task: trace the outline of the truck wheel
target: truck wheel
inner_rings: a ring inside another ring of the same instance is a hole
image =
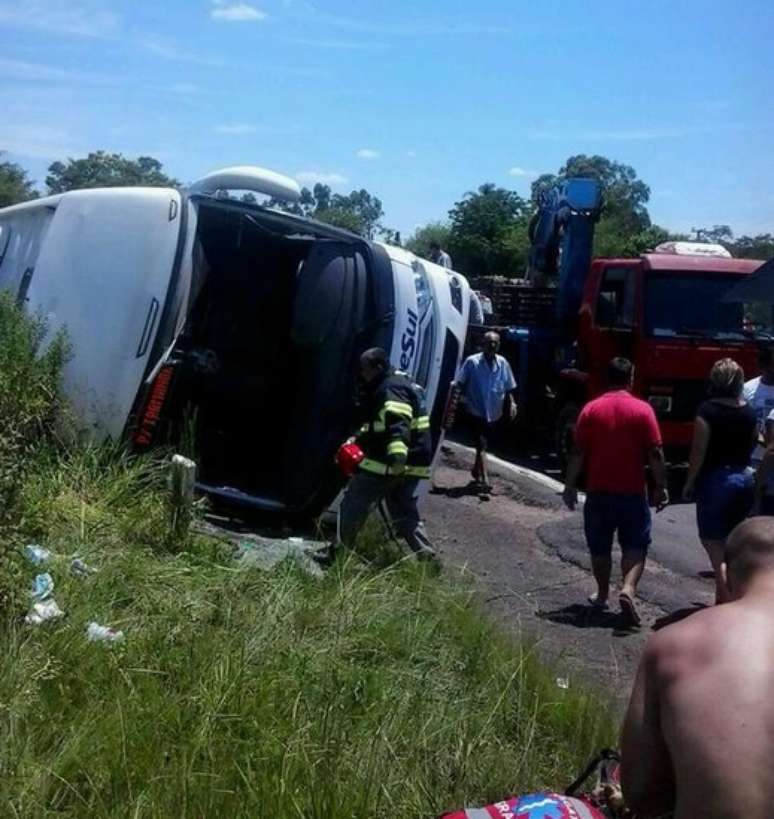
[[[562,407],[557,416],[555,428],[555,443],[556,451],[562,473],[564,474],[569,460],[570,454],[574,446],[574,438],[575,428],[580,411],[579,405],[572,403],[568,403]]]

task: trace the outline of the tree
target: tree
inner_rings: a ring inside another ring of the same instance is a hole
[[[479,275],[514,275],[523,271],[522,260],[513,253],[514,237],[522,230],[526,240],[528,204],[516,193],[487,182],[480,186],[476,192],[470,192],[449,211],[450,227],[449,251],[454,261],[455,269],[470,276]]]
[[[774,235],[766,233],[753,236],[744,235],[735,239],[732,229],[727,225],[715,225],[711,228],[693,228],[695,241],[717,243],[723,245],[736,258],[760,259],[767,260],[774,257]]]
[[[441,222],[431,222],[424,226],[417,229],[413,235],[406,241],[406,248],[421,258],[429,259],[431,252],[431,244],[436,241],[440,247],[446,250],[451,246],[451,231],[448,224]]]
[[[382,227],[380,230],[381,235],[380,237],[383,242],[387,244],[399,247],[403,247],[400,230]]]
[[[348,195],[333,194],[329,186],[317,183],[312,190],[306,187],[302,188],[299,200],[295,202],[288,202],[274,199],[270,199],[266,206],[279,209],[297,215],[318,220],[359,234],[372,240],[382,229],[380,223],[383,213],[383,209],[381,201],[364,189],[353,191]]]
[[[98,151],[89,153],[87,157],[79,159],[69,158],[66,163],[54,162],[49,168],[46,184],[50,193],[58,193],[78,189],[101,187],[137,186],[164,187],[178,187],[181,183],[163,173],[161,162],[151,157],[142,156],[135,160],[129,159],[120,154]]]
[[[729,245],[733,244],[733,230],[727,225],[715,225],[711,228],[703,228],[693,229],[695,236],[694,241],[720,244],[725,245]]]
[[[9,161],[0,161],[0,207],[4,207],[33,199],[38,195],[34,188],[34,183],[27,178],[27,172],[17,164]]]
[[[636,172],[631,166],[614,161],[602,156],[575,155],[570,157],[556,175],[544,174],[533,181],[531,190],[533,205],[537,206],[542,192],[570,177],[583,177],[596,179],[600,182],[604,201],[602,220],[608,219],[615,220],[618,230],[624,234],[635,234],[647,229],[650,225],[650,218],[646,207],[650,196],[650,189],[642,180],[638,179]]]
[[[739,258],[743,258],[767,260],[774,257],[774,235],[767,233],[754,236],[744,235],[735,240],[730,248],[733,255]]]

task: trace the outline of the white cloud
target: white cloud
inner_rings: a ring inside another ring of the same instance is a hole
[[[213,130],[217,133],[225,135],[239,136],[251,134],[256,132],[256,128],[255,126],[243,123],[228,123],[215,126]]]
[[[508,171],[509,175],[519,178],[532,178],[538,175],[535,171],[528,170],[518,166],[513,166]]]
[[[248,22],[265,20],[267,16],[265,12],[247,3],[228,3],[223,0],[215,0],[214,6],[210,12],[210,16],[214,19],[229,22]]]
[[[379,151],[373,149],[367,148],[361,148],[356,152],[356,156],[361,159],[372,160],[380,158],[381,154]]]
[[[347,50],[358,51],[381,50],[390,48],[389,44],[381,42],[335,40],[295,37],[290,38],[286,38],[285,42],[315,48],[319,48],[333,50]]]
[[[24,81],[73,83],[84,84],[113,84],[115,79],[106,75],[94,73],[74,71],[44,64],[0,58],[0,75],[7,79],[12,78]]]
[[[135,45],[159,58],[170,61],[188,63],[211,67],[222,67],[226,64],[220,60],[210,58],[198,52],[190,51],[163,37],[153,34],[142,34],[133,41]]]
[[[33,126],[11,125],[0,124],[0,145],[11,154],[21,157],[48,160],[61,160],[69,156],[84,155],[87,151],[84,145],[66,129],[44,125]]]
[[[406,152],[406,156],[410,158],[414,158],[416,157],[416,153],[414,150],[410,150]]]
[[[102,8],[100,3],[96,3],[91,0],[12,0],[8,2],[0,2],[0,24],[6,24],[39,29],[60,34],[99,38],[113,36],[119,28],[120,19],[117,15]]]
[[[341,174],[333,172],[307,171],[300,171],[295,176],[296,180],[301,183],[307,185],[313,185],[318,183],[333,186],[347,185],[348,179]]]

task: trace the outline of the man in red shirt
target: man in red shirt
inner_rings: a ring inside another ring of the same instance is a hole
[[[635,602],[636,588],[644,570],[646,556],[651,540],[651,515],[648,501],[645,468],[650,465],[655,486],[652,502],[659,510],[668,503],[665,463],[659,426],[652,406],[630,394],[634,372],[632,363],[622,357],[610,361],[608,372],[609,391],[586,405],[580,414],[575,431],[575,448],[568,466],[563,497],[569,509],[574,510],[577,503],[577,481],[585,468],[587,495],[584,511],[584,529],[598,591],[588,599],[593,605],[602,608],[607,605],[612,565],[612,546],[616,531],[621,548],[623,584],[619,596],[620,610],[630,625],[639,625],[640,621]]]

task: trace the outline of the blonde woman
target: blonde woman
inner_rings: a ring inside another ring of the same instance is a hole
[[[683,495],[686,501],[696,500],[696,511],[699,536],[708,555],[715,575],[716,589],[716,603],[726,602],[727,592],[722,582],[720,569],[723,562],[726,540],[733,528],[750,514],[754,499],[754,477],[749,465],[752,449],[757,439],[757,421],[755,411],[743,400],[744,376],[742,368],[733,360],[726,358],[715,363],[710,374],[710,398],[699,407],[696,419],[688,474]]]

